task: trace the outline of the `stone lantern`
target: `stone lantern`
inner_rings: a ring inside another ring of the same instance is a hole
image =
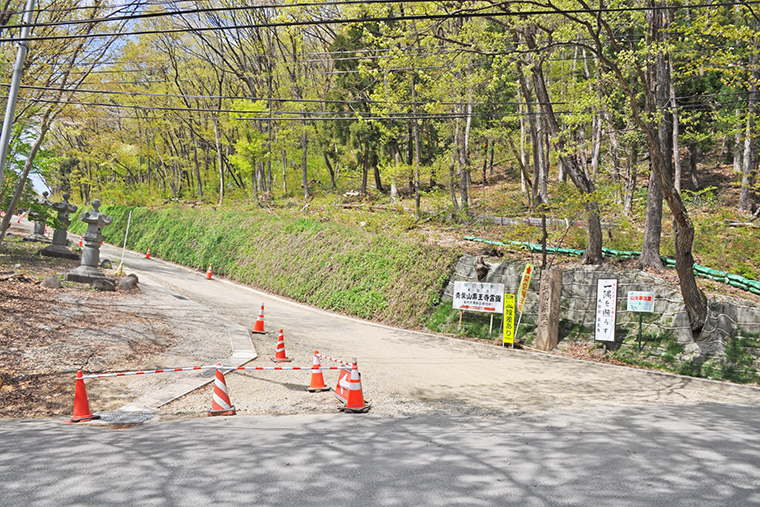
[[[23,238],[26,241],[49,242],[50,240],[45,235],[45,231],[46,225],[44,220],[40,220],[41,217],[36,213],[30,211],[29,215],[29,219],[33,221],[33,233]],[[37,202],[44,205],[51,205],[50,201],[46,197],[50,194],[46,191],[42,193],[42,197],[37,199]]]
[[[76,206],[68,202],[70,195],[64,192],[62,202],[52,203],[51,206],[57,210],[57,219],[61,227],[60,229],[56,229],[53,235],[52,244],[42,249],[39,253],[46,256],[52,257],[74,259],[79,259],[79,255],[71,251],[67,247],[68,242],[67,235],[67,231],[71,221],[68,216],[78,208]]]
[[[99,251],[101,243],[104,239],[102,232],[103,227],[112,223],[113,217],[108,216],[98,211],[101,203],[99,200],[92,201],[93,210],[82,213],[80,218],[84,222],[88,224],[88,228],[83,237],[84,245],[80,265],[65,275],[64,280],[83,283],[91,283],[97,279],[102,279],[106,276],[98,269],[99,263]]]

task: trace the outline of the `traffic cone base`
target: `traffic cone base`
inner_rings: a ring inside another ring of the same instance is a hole
[[[261,334],[265,334],[264,327],[264,306],[262,303],[261,308],[256,321],[252,330],[253,333]]]
[[[317,392],[328,391],[331,389],[325,385],[323,376],[322,372],[320,368],[320,364],[318,356],[318,351],[315,351],[314,355],[312,372],[310,385],[307,389],[307,391],[312,392]]]
[[[287,357],[285,350],[283,330],[281,329],[279,333],[277,346],[276,353],[275,357],[269,359],[276,363],[283,362],[289,362],[293,360]]]
[[[226,385],[223,373],[217,368],[215,376],[214,387],[212,398],[212,405],[208,412],[208,416],[227,415],[235,415],[235,407],[231,404]]]
[[[72,417],[66,422],[80,422],[90,420],[98,419],[101,417],[90,413],[89,405],[87,397],[85,385],[81,370],[77,372],[77,376],[75,388],[75,397]]]

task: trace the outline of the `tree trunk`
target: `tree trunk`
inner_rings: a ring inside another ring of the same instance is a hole
[[[251,162],[252,170],[251,179],[253,194],[254,203],[258,205],[259,203],[259,198],[258,191],[259,187],[258,182],[258,172],[256,160],[252,157]]]
[[[623,210],[625,215],[630,216],[632,211],[633,196],[635,192],[637,181],[638,157],[637,145],[635,140],[631,140],[628,151],[625,184],[625,188],[623,202]]]
[[[603,263],[602,246],[603,237],[598,209],[598,203],[591,197],[595,190],[595,186],[578,164],[576,158],[566,154],[566,137],[560,128],[546,86],[541,65],[535,65],[532,69],[532,75],[536,96],[558,156],[562,161],[571,179],[584,197],[588,224],[588,244],[581,261],[587,264],[599,264]],[[536,27],[529,27],[525,34],[529,49],[536,50],[537,46],[533,31]]]
[[[673,216],[674,242],[676,266],[685,307],[693,335],[697,338],[703,327],[707,316],[706,299],[698,288],[693,270],[694,262],[692,251],[694,236],[694,227],[679,193],[674,187],[672,171],[670,173],[670,159],[666,157],[667,149],[673,145],[669,142],[663,143],[651,126],[642,119],[635,103],[635,96],[629,95],[633,119],[645,134],[652,164],[652,169],[655,175]],[[659,32],[654,25],[650,25],[649,29],[655,36],[657,41],[661,42],[664,34]],[[661,1],[656,4],[652,2],[650,7],[663,7]],[[659,8],[647,12],[660,12],[664,10]],[[649,97],[649,102],[655,102],[654,97]]]
[[[672,114],[668,107],[670,100],[670,70],[667,56],[659,50],[654,56],[654,60],[646,69],[647,83],[646,106],[651,115],[660,118],[657,126],[658,146],[662,156],[662,171],[672,180],[673,137],[672,126]],[[661,272],[664,268],[660,257],[662,210],[663,193],[653,168],[650,177],[642,252],[638,263],[641,268],[649,267]],[[649,29],[646,40],[650,45],[665,38],[669,26],[666,12],[652,10],[646,12]],[[650,153],[650,163],[653,167],[655,162]]]
[[[640,257],[638,263],[639,267],[643,269],[647,267],[655,269],[660,273],[664,269],[660,255],[661,236],[662,228],[662,215],[663,195],[653,170],[649,177],[644,233]]]
[[[25,162],[10,203],[7,208],[0,227],[0,244],[1,246],[13,215],[15,212],[27,181],[29,173],[33,166],[36,155],[43,143],[47,132],[49,128],[49,119],[46,113],[41,123],[40,130],[37,138],[32,146]]]
[[[335,177],[335,173],[332,165],[327,154],[327,152],[323,152],[323,157],[325,161],[326,165],[327,168],[330,175],[331,185],[331,190],[335,190],[336,188]]]
[[[286,195],[287,193],[287,177],[286,179],[287,173],[286,175],[287,167],[287,151],[284,147],[282,150],[282,173],[283,187],[283,191]]]
[[[414,183],[413,181],[415,200],[415,219],[419,220],[421,216],[420,174],[420,139],[419,128],[417,118],[416,96],[414,76],[411,77],[411,95],[413,106],[413,115],[412,126],[414,145]]]
[[[482,182],[484,186],[488,184],[488,176],[487,171],[488,163],[489,141],[490,140],[486,139],[485,144],[482,171]]]
[[[362,159],[362,172],[361,187],[360,192],[362,196],[365,196],[367,192],[368,167],[368,159],[369,155],[367,146],[365,144]]]
[[[306,131],[306,127],[304,124],[301,137],[302,159],[302,183],[304,195],[304,199],[308,202],[310,196],[308,188],[307,161],[307,156],[308,140]]]
[[[223,157],[218,127],[216,117],[212,120],[215,138],[215,142],[217,154],[218,171],[219,177],[219,198],[218,205],[222,206],[224,194],[224,172]]]
[[[381,181],[381,177],[378,165],[376,162],[376,158],[372,158],[375,162],[372,164],[375,183],[376,189],[380,192],[384,192],[385,190],[383,186]],[[435,184],[431,180],[431,185]]]
[[[754,181],[754,174],[756,163],[756,157],[754,145],[755,114],[757,103],[757,87],[751,85],[749,94],[747,118],[745,134],[741,184],[738,207],[740,211],[747,212],[751,211],[752,201],[751,196],[751,192]]]
[[[733,152],[733,167],[734,173],[738,174],[742,174],[743,160],[743,147],[741,133],[742,135],[741,129],[737,128],[734,135]],[[739,115],[738,110],[735,114]]]
[[[674,71],[672,58],[668,58],[669,86],[670,106],[672,113],[672,138],[674,186],[677,191],[681,191],[681,183],[682,169],[680,156],[679,133],[679,122],[678,109],[675,92],[674,83]],[[670,11],[668,11],[667,16],[670,16]]]
[[[697,167],[698,160],[701,156],[701,148],[697,145],[691,145],[689,148],[689,169],[691,184],[694,191],[696,191],[700,189]]]
[[[520,103],[518,107],[518,113],[520,116],[520,154],[519,158],[522,170],[521,173],[521,190],[524,194],[528,191],[526,184],[525,176],[526,174],[525,169],[527,166],[527,156],[525,148],[525,123],[523,107],[522,103],[524,99],[521,98],[521,91],[518,87],[518,99]],[[522,75],[522,71],[520,75],[524,81]],[[529,201],[530,199],[530,193],[529,195]]]

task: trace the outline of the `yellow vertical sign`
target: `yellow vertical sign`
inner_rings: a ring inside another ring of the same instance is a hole
[[[504,307],[503,330],[503,343],[514,343],[515,310],[515,295],[506,293],[504,295]]]
[[[522,314],[525,302],[529,288],[532,275],[533,267],[531,264],[527,264],[523,273],[520,285],[518,292],[517,303],[517,310]]]

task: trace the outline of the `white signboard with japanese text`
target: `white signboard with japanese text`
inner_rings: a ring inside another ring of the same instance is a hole
[[[503,314],[504,285],[502,284],[455,281],[453,304],[453,308],[462,310]]]
[[[595,337],[596,341],[615,341],[616,308],[617,296],[617,279],[598,279]]]
[[[630,291],[628,292],[627,311],[632,312],[645,312],[650,313],[654,311],[654,293],[650,292]]]

